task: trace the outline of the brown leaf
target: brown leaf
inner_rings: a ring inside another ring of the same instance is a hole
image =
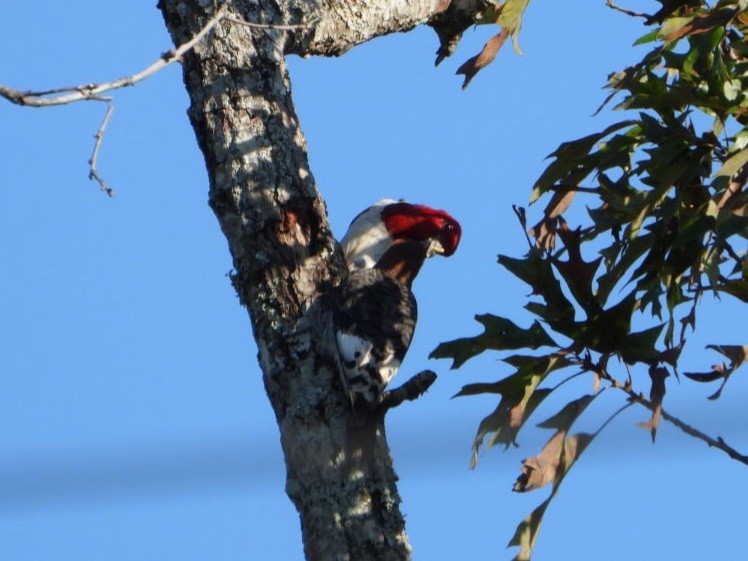
[[[535,244],[538,249],[551,250],[555,247],[555,239],[558,220],[561,214],[566,211],[573,199],[576,192],[572,190],[558,191],[554,193],[545,209],[543,218],[533,227],[527,232],[537,240]]]
[[[705,347],[715,350],[730,359],[731,362],[729,366],[724,363],[712,365],[712,371],[703,373],[687,372],[683,374],[690,379],[699,382],[710,382],[722,379],[722,383],[716,392],[707,399],[714,400],[719,398],[730,376],[736,370],[748,359],[748,345],[718,345],[710,344]]]
[[[541,451],[539,455],[529,458],[523,460],[521,469],[522,473],[518,478],[513,488],[514,492],[525,492],[542,487],[555,480],[556,476],[561,460],[561,455],[564,448],[565,430],[561,430],[556,432],[552,438],[548,441]]]
[[[502,46],[509,35],[508,29],[502,29],[499,33],[491,38],[484,46],[481,52],[461,65],[456,72],[457,75],[464,75],[465,77],[462,87],[462,90],[466,88],[476,74],[483,68],[490,64],[495,58],[499,50]]]
[[[665,41],[671,41],[679,39],[688,35],[695,35],[707,32],[717,27],[726,26],[739,12],[738,8],[732,9],[724,9],[712,12],[705,16],[698,16],[682,27],[664,37]]]
[[[589,351],[585,357],[585,370],[590,370],[594,373],[593,388],[593,393],[596,394],[598,393],[601,381],[607,373],[607,366],[610,356],[606,354],[601,355],[597,363],[592,363]]]
[[[564,444],[564,453],[561,471],[556,481],[556,488],[562,479],[567,473],[592,440],[595,435],[584,433],[578,433],[565,440]]]
[[[665,380],[669,375],[668,371],[665,367],[651,366],[649,369],[649,374],[651,379],[650,400],[655,407],[653,411],[652,416],[647,422],[640,423],[636,426],[650,430],[652,441],[654,444],[662,409],[662,402],[666,393]]]
[[[710,344],[705,347],[714,350],[722,354],[731,360],[731,369],[735,369],[742,364],[748,359],[748,345],[720,345]]]
[[[656,0],[663,6],[660,10],[651,16],[645,21],[645,25],[650,25],[653,23],[663,23],[664,20],[670,16],[677,10],[682,7],[695,7],[699,5],[700,0]]]

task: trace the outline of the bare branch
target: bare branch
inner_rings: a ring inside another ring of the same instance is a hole
[[[0,95],[15,104],[24,106],[37,107],[57,106],[84,100],[111,101],[100,97],[101,93],[133,85],[154,74],[170,64],[177,61],[205,37],[226,15],[228,8],[228,4],[222,4],[215,13],[198,32],[188,41],[176,48],[163,53],[160,58],[145,69],[135,74],[100,84],[88,84],[42,91],[21,91],[0,84]]]
[[[286,54],[333,56],[339,56],[355,46],[366,42],[376,37],[393,33],[407,31],[430,20],[443,7],[442,0],[391,0],[387,2],[373,2],[369,0],[330,0],[325,2],[303,2],[298,4],[304,12],[294,16],[292,21],[303,22],[317,18],[315,25],[306,31],[290,34],[285,49]]]
[[[727,444],[721,437],[714,438],[689,425],[678,418],[668,413],[660,405],[659,410],[662,418],[675,426],[685,433],[704,442],[710,447],[714,447],[723,451],[732,459],[742,463],[748,466],[748,456],[740,453],[735,449]],[[635,392],[629,384],[623,384],[611,376],[607,371],[602,371],[602,378],[610,382],[612,386],[625,392],[631,401],[642,405],[654,412],[658,409],[657,405],[640,394]]]
[[[114,109],[110,102],[105,115],[98,130],[94,135],[95,141],[94,147],[89,162],[89,178],[98,182],[101,190],[105,192],[110,197],[114,197],[114,189],[107,185],[104,180],[99,174],[97,170],[97,162],[100,149],[106,129]]]
[[[648,14],[637,12],[624,8],[620,7],[615,4],[613,0],[606,0],[606,6],[616,11],[618,11],[626,15],[633,17],[638,17],[647,18],[651,17]]]

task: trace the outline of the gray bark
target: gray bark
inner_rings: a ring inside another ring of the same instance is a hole
[[[286,491],[299,512],[307,560],[401,560],[411,558],[392,465],[383,430],[379,430],[373,458],[351,457],[346,450],[346,429],[350,419],[350,406],[340,385],[335,357],[325,330],[324,298],[346,268],[328,225],[325,207],[308,166],[305,141],[295,114],[284,54],[337,54],[380,34],[409,29],[431,17],[437,0],[286,2],[235,0],[231,17],[264,24],[305,24],[309,27],[296,31],[243,26],[225,19],[183,59],[183,76],[191,102],[189,116],[205,160],[209,181],[209,202],[226,237],[235,268],[234,285],[249,314],[258,348],[264,383],[278,423],[287,470]],[[208,0],[161,0],[160,7],[175,45],[191,38],[210,16],[212,8]]]

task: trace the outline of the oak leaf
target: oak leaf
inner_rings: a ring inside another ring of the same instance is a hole
[[[464,80],[461,89],[465,89],[480,70],[490,64],[495,58],[499,50],[503,45],[509,35],[509,31],[505,28],[489,40],[478,55],[472,57],[460,66],[456,72],[457,75],[464,75]]]

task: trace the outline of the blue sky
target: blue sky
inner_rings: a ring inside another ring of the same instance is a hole
[[[285,475],[273,414],[264,395],[249,324],[226,275],[232,268],[226,244],[208,207],[205,168],[186,117],[187,97],[176,65],[133,88],[115,93],[115,108],[98,167],[118,194],[110,201],[86,176],[93,135],[106,109],[98,103],[40,110],[0,104],[0,272],[0,560],[41,560],[256,559],[301,560],[298,518],[283,490]],[[489,450],[473,472],[467,469],[472,439],[480,419],[497,405],[489,397],[450,399],[464,383],[497,380],[511,372],[496,356],[482,356],[451,372],[446,361],[429,361],[426,356],[439,342],[479,332],[472,315],[492,311],[527,326],[530,319],[521,307],[528,290],[496,265],[496,254],[522,255],[526,244],[510,205],[525,204],[545,157],[559,142],[594,132],[621,115],[591,116],[605,95],[601,88],[608,73],[638,60],[630,45],[643,32],[640,23],[610,11],[601,0],[571,13],[565,3],[533,2],[524,21],[521,58],[508,48],[462,92],[454,69],[479,50],[493,30],[469,31],[456,56],[433,68],[436,37],[428,28],[376,40],[337,59],[290,60],[294,94],[309,148],[311,165],[338,237],[355,214],[379,198],[400,197],[449,210],[463,224],[463,242],[455,257],[430,260],[415,285],[420,315],[416,337],[403,368],[407,373],[431,366],[441,377],[425,398],[390,413],[387,426],[416,559],[511,559],[513,551],[504,549],[518,522],[546,497],[547,490],[521,495],[509,492],[522,458],[533,455],[551,434],[533,427],[522,434],[518,450]],[[653,447],[647,433],[634,426],[647,412],[632,408],[618,418],[581,458],[548,511],[534,559],[681,560],[744,557],[744,510],[748,495],[747,468],[663,425]],[[0,82],[24,90],[110,80],[144,68],[171,45],[154,3],[42,2],[11,4],[0,23]],[[739,371],[717,403],[705,400],[713,389],[671,379],[665,407],[710,434],[722,436],[741,451],[748,450],[745,417],[748,383]],[[747,315],[734,301],[706,298],[698,332],[682,360],[694,370],[705,369],[720,357],[702,348],[709,342],[744,344]],[[622,401],[610,392],[597,400],[578,428],[591,431]],[[571,396],[590,391],[590,379],[579,379],[568,387]],[[563,405],[556,400],[538,413],[538,422]],[[652,3],[641,0],[627,5],[642,10]]]

